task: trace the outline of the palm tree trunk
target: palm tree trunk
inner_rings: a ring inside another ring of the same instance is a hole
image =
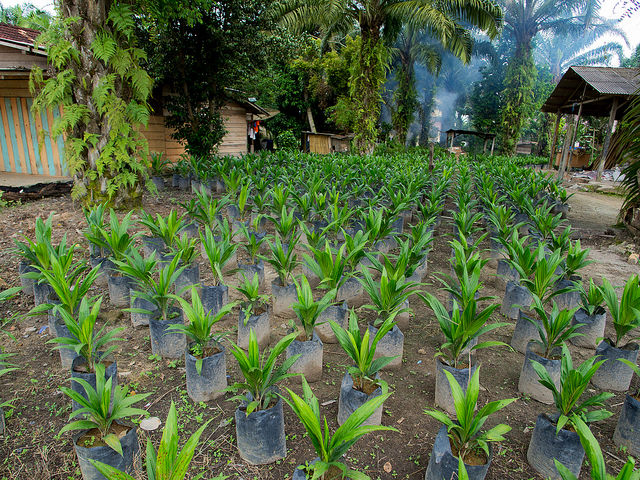
[[[386,54],[384,45],[380,37],[380,26],[376,24],[362,27],[361,42],[358,62],[358,70],[351,82],[351,92],[355,105],[356,113],[354,147],[359,154],[370,154],[374,150],[378,133],[378,121],[380,116],[381,94],[381,88],[386,78],[385,65]]]
[[[94,56],[91,47],[98,34],[110,28],[107,19],[113,0],[98,1],[86,0],[62,0],[61,5],[61,12],[64,19],[74,18],[78,20],[70,23],[65,33],[67,39],[80,54],[76,60],[69,62],[68,67],[74,72],[76,79],[73,84],[74,103],[86,106],[89,118],[88,123],[79,122],[71,132],[70,138],[84,138],[95,135],[95,143],[88,142],[87,147],[82,150],[79,161],[75,162],[75,167],[69,166],[73,171],[74,179],[74,190],[83,204],[88,206],[108,202],[117,208],[126,208],[137,205],[142,201],[142,187],[139,180],[132,185],[122,187],[110,198],[107,188],[107,181],[115,176],[119,172],[111,172],[108,166],[98,175],[98,163],[111,135],[112,127],[105,114],[100,112],[94,97],[94,88],[111,73],[110,68]],[[115,91],[117,96],[127,103],[131,100],[131,89],[126,87],[120,80],[115,80]],[[67,142],[66,149],[72,148],[71,142]]]
[[[514,56],[507,67],[504,84],[504,95],[505,101],[502,112],[502,138],[501,147],[504,154],[511,155],[515,153],[520,134],[525,118],[530,112],[533,102],[533,90],[536,74],[536,68],[533,60],[531,40],[526,40],[517,44]]]

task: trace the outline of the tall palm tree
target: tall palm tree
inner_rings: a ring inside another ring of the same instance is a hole
[[[415,113],[419,106],[418,95],[415,84],[415,64],[418,63],[426,67],[430,73],[437,74],[442,61],[442,48],[428,37],[424,31],[408,24],[400,32],[393,48],[390,49],[391,58],[397,84],[393,94],[393,101],[391,106],[392,116],[392,123],[398,142],[404,145],[407,140],[407,134]]]
[[[22,27],[34,29],[42,31],[46,29],[50,26],[52,17],[49,13],[36,7],[30,3],[25,3],[21,5],[16,5],[9,7],[4,7],[0,4],[0,23],[5,23]]]
[[[569,34],[578,34],[596,18],[600,3],[598,0],[499,0],[504,10],[505,34],[512,36],[515,42],[515,50],[508,64],[505,77],[504,104],[501,121],[502,125],[502,148],[505,153],[510,154],[514,153],[523,123],[533,101],[533,88],[535,76],[535,66],[533,58],[534,38],[540,33]]]
[[[284,0],[273,9],[283,24],[296,31],[302,31],[321,28],[326,35],[348,31],[356,27],[360,34],[359,57],[351,76],[350,88],[356,114],[356,129],[355,146],[360,153],[367,153],[372,151],[377,135],[377,124],[380,114],[381,88],[386,78],[387,46],[394,41],[401,25],[408,24],[422,28],[441,43],[445,48],[466,62],[471,56],[472,40],[469,28],[476,27],[493,37],[497,36],[501,23],[502,10],[491,0]]]
[[[606,35],[618,37],[628,46],[629,44],[625,33],[616,26],[620,21],[604,19],[593,23],[579,35],[567,35],[543,34],[538,37],[535,55],[537,63],[545,65],[549,67],[555,83],[559,81],[563,73],[572,65],[597,65],[608,64],[615,55],[621,62],[624,58],[623,45],[616,41],[611,41],[598,45],[596,43]]]

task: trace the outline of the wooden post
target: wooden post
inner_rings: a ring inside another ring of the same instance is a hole
[[[490,155],[493,156],[494,154],[495,141],[496,137],[494,136],[492,140],[491,151],[490,150]]]
[[[453,148],[453,144],[455,136],[455,134],[456,133],[452,132],[451,133],[450,148]]]
[[[572,163],[573,151],[575,147],[575,142],[577,137],[577,133],[582,112],[583,107],[583,103],[581,101],[579,108],[578,113],[575,120],[575,125],[571,143],[570,148],[570,154],[569,152],[567,171],[570,172]],[[582,99],[584,101],[584,91]],[[586,90],[586,84],[585,86],[585,92]]]
[[[614,97],[613,101],[607,128],[607,132],[604,143],[602,153],[600,158],[598,167],[597,172],[597,181],[601,181],[606,159],[608,152],[613,131],[613,127],[618,106],[618,97]]]
[[[433,172],[432,171],[434,167],[434,144],[431,142],[429,142],[429,167],[428,165],[429,172]]]
[[[567,156],[570,152],[569,143],[573,137],[573,131],[574,125],[569,123],[567,134],[566,132],[563,148],[561,161],[559,167],[557,180],[561,183],[564,179],[564,173],[567,163]]]
[[[483,154],[487,153],[486,152],[487,144],[488,140],[489,139],[485,138],[483,146]]]
[[[560,122],[561,116],[559,108],[556,114],[556,119],[554,129],[554,134],[551,145],[550,157],[548,167],[550,169],[552,168],[555,160],[555,151],[556,149]]]

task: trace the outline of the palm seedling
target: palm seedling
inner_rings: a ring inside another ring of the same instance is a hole
[[[557,288],[557,284],[561,277],[557,272],[562,263],[562,259],[558,250],[549,255],[545,256],[543,248],[539,246],[535,253],[537,253],[537,258],[533,266],[532,277],[521,277],[520,282],[531,294],[533,297],[537,297],[544,305],[548,305],[554,297],[573,290],[572,287]]]
[[[62,309],[73,315],[76,311],[82,299],[87,296],[95,281],[98,274],[99,266],[89,270],[85,261],[73,261],[74,248],[59,256],[52,256],[48,270],[38,266],[40,276],[52,289],[56,299],[54,303],[46,302],[35,307],[29,314],[37,314],[51,310],[58,311]]]
[[[533,342],[539,346],[541,356],[548,359],[557,354],[559,349],[570,339],[580,334],[575,331],[583,324],[576,324],[572,325],[572,319],[577,309],[567,310],[559,310],[555,302],[550,313],[547,312],[543,303],[536,295],[533,298],[532,310],[536,313],[537,319],[525,317],[528,321],[534,325],[539,335],[539,339],[533,339]]]
[[[570,244],[566,254],[564,265],[564,278],[570,280],[574,280],[581,269],[593,263],[593,261],[587,259],[590,251],[590,249],[581,249],[580,239]]]
[[[371,206],[364,216],[366,231],[369,235],[369,239],[374,248],[378,248],[377,244],[392,233],[392,218],[384,207],[379,209],[373,209]]]
[[[238,247],[236,244],[232,244],[228,228],[228,224],[225,219],[224,225],[227,227],[223,229],[223,235],[217,240],[210,228],[206,225],[204,233],[200,234],[201,241],[210,264],[213,274],[213,286],[221,285],[224,281],[224,276],[223,272],[225,267],[232,259]]]
[[[581,303],[581,307],[588,316],[604,313],[603,303],[604,305],[604,294],[601,288],[597,287],[590,277],[588,289],[585,289],[581,282],[577,287],[580,293]]]
[[[254,265],[258,263],[259,255],[261,247],[266,240],[266,235],[258,233],[255,230],[251,231],[246,225],[242,225],[240,228],[242,239],[240,246],[249,256],[250,264]]]
[[[552,234],[562,223],[562,214],[553,215],[552,210],[552,206],[545,203],[537,208],[530,214],[532,225],[543,241],[546,242],[550,239]]]
[[[249,202],[249,196],[251,192],[251,186],[249,182],[243,184],[239,189],[236,201],[236,205],[235,220],[242,223],[248,221],[251,213],[251,210]]]
[[[110,208],[110,219],[108,229],[101,229],[100,233],[102,237],[103,244],[108,248],[112,261],[124,261],[133,246],[134,242],[137,237],[137,234],[130,235],[129,231],[133,224],[131,219],[133,211],[126,214],[120,222],[114,210]]]
[[[186,204],[181,204],[188,212],[189,217],[197,221],[202,225],[212,228],[216,227],[222,220],[221,210],[229,203],[228,197],[223,197],[218,199],[213,197],[206,192],[204,188],[199,189],[201,190],[195,192],[197,198]]]
[[[344,238],[345,252],[347,259],[347,264],[345,270],[350,273],[356,271],[360,263],[366,256],[365,250],[369,243],[368,233],[363,232],[362,230],[358,230],[352,235],[343,229],[342,232]],[[317,248],[317,244],[313,246]]]
[[[331,435],[328,429],[327,418],[321,419],[319,402],[311,390],[307,381],[302,378],[303,398],[288,389],[287,390],[291,400],[285,399],[305,428],[319,458],[314,462],[308,463],[300,468],[305,472],[306,478],[325,479],[345,478],[356,479],[367,479],[370,478],[360,472],[349,469],[343,462],[343,457],[352,445],[363,436],[369,433],[380,431],[398,431],[392,427],[377,425],[362,425],[366,420],[379,408],[390,395],[389,393],[374,397],[361,406]]]
[[[172,248],[175,240],[178,236],[179,232],[185,227],[184,215],[179,217],[176,211],[172,210],[166,218],[157,213],[155,218],[150,214],[143,211],[140,223],[148,228],[152,237],[161,239],[165,247],[158,253],[163,254]]]
[[[478,367],[471,377],[465,391],[455,378],[450,372],[445,371],[451,390],[455,407],[455,420],[439,410],[427,409],[425,413],[442,423],[445,427],[450,443],[451,452],[460,460],[459,464],[472,464],[471,460],[483,456],[487,463],[490,458],[489,443],[503,441],[506,433],[512,428],[504,424],[499,424],[484,432],[482,428],[490,415],[504,408],[516,400],[516,398],[493,401],[488,403],[478,410],[479,384],[480,367]],[[432,454],[430,465],[436,455]]]
[[[71,379],[83,387],[85,396],[67,387],[59,387],[62,391],[82,407],[71,413],[70,418],[85,417],[68,424],[63,427],[60,432],[96,429],[99,433],[99,439],[119,454],[123,455],[122,443],[118,435],[112,428],[116,421],[139,415],[147,416],[147,411],[131,406],[148,397],[151,393],[141,394],[129,394],[127,388],[113,384],[113,377],[105,378],[105,367],[99,363],[96,367],[96,388],[85,380],[80,378]]]
[[[606,465],[602,451],[597,440],[586,423],[579,417],[574,417],[571,422],[572,425],[579,437],[582,446],[586,454],[591,470],[591,480],[637,480],[640,476],[640,470],[635,469],[635,462],[633,458],[629,456],[626,462],[622,467],[617,476],[607,474]],[[563,480],[577,480],[577,476],[556,459],[554,461],[557,470]]]
[[[243,394],[235,396],[231,399],[247,403],[244,409],[247,416],[253,412],[267,409],[278,397],[276,388],[278,383],[287,378],[294,376],[294,374],[289,374],[288,370],[299,357],[299,354],[285,359],[278,368],[275,363],[278,358],[295,339],[299,335],[295,332],[284,337],[275,345],[268,355],[264,351],[261,358],[255,333],[251,329],[249,344],[247,352],[231,341],[231,353],[236,359],[245,381],[238,382],[227,389],[233,392],[244,391]]]
[[[293,272],[299,263],[297,255],[295,252],[295,247],[298,241],[298,237],[294,236],[290,241],[285,250],[279,236],[276,236],[274,244],[268,241],[269,248],[271,252],[270,256],[263,257],[266,262],[272,265],[276,272],[281,286],[287,286],[291,284]]]
[[[188,347],[190,352],[196,359],[196,371],[201,374],[203,358],[212,354],[214,348],[220,345],[221,341],[227,334],[227,332],[213,332],[212,328],[228,314],[235,307],[236,303],[229,303],[223,306],[217,313],[213,314],[204,308],[196,287],[191,287],[191,301],[189,302],[180,297],[175,298],[180,303],[186,319],[189,323],[182,323],[172,324],[168,330],[181,332],[185,334],[189,341]]]
[[[273,223],[275,231],[283,244],[288,244],[292,238],[296,236],[298,222],[295,216],[295,210],[292,208],[289,212],[286,207],[283,207],[278,216],[270,216],[269,219]]]
[[[163,432],[159,448],[155,450],[150,438],[147,439],[145,461],[148,480],[184,480],[197,447],[201,436],[211,420],[207,421],[191,435],[180,452],[178,450],[179,441],[176,408],[174,402],[172,401]],[[135,478],[102,462],[91,461],[95,468],[109,480],[136,480]],[[224,480],[229,477],[222,475],[218,475],[210,480]]]
[[[313,297],[313,292],[306,277],[303,275],[299,283],[294,279],[297,295],[297,302],[291,305],[301,325],[306,341],[312,340],[315,327],[320,316],[332,303],[336,294],[336,290],[331,290],[325,294],[323,298],[317,301]]]
[[[412,281],[407,281],[403,274],[393,270],[390,272],[385,265],[382,269],[381,277],[379,281],[374,281],[368,269],[363,269],[363,278],[359,280],[372,303],[362,307],[376,312],[376,318],[372,324],[376,328],[387,320],[403,313],[411,311],[407,306],[409,297],[416,292],[416,288],[419,284]]]
[[[180,257],[180,264],[188,268],[194,265],[200,253],[198,247],[199,243],[199,239],[195,238],[190,238],[184,233],[174,239],[170,252],[171,257]]]
[[[616,335],[613,344],[614,347],[619,347],[623,338],[630,332],[640,326],[640,287],[638,275],[630,277],[624,287],[622,295],[619,302],[615,289],[607,279],[603,277],[601,290],[606,304],[609,310]]]
[[[504,342],[496,341],[475,342],[481,335],[508,324],[502,323],[489,323],[490,317],[498,306],[494,305],[481,309],[478,305],[476,300],[469,300],[466,306],[461,309],[456,300],[453,300],[453,306],[451,314],[438,299],[427,291],[417,295],[433,310],[445,340],[438,350],[437,355],[442,357],[447,364],[454,368],[460,368],[464,360],[464,352],[470,352],[484,348],[496,346],[507,346]]]
[[[135,297],[145,300],[155,307],[154,311],[149,310],[142,308],[131,308],[127,310],[131,312],[154,315],[158,316],[157,320],[168,321],[176,316],[176,311],[175,307],[176,299],[172,292],[177,279],[185,268],[185,266],[179,267],[180,257],[176,255],[170,263],[158,269],[157,273],[148,277],[144,290],[135,292]]]
[[[370,329],[366,329],[361,336],[356,313],[352,310],[349,316],[348,328],[344,329],[339,324],[332,320],[330,322],[331,327],[340,345],[353,362],[354,366],[348,368],[348,372],[353,379],[354,388],[367,393],[373,391],[377,386],[384,385],[384,381],[377,377],[379,371],[393,361],[394,357],[381,357],[375,358],[376,349],[379,342],[395,325],[393,317],[387,318],[379,327],[372,339]]]
[[[83,210],[85,218],[87,224],[87,228],[84,232],[84,236],[89,242],[92,254],[100,254],[102,250],[102,246],[104,245],[104,240],[100,232],[107,227],[105,219],[106,204],[99,204],[90,209],[85,209]]]
[[[235,289],[242,295],[243,299],[239,302],[241,311],[244,313],[244,325],[246,326],[250,317],[256,315],[260,315],[266,311],[268,307],[269,299],[268,295],[259,294],[259,283],[258,274],[254,273],[253,277],[250,279],[243,275],[243,280]]]
[[[97,366],[103,362],[115,349],[115,345],[108,345],[116,341],[123,340],[116,337],[124,328],[117,328],[106,331],[107,325],[103,325],[98,331],[96,325],[103,297],[99,297],[95,300],[84,297],[81,301],[76,313],[70,313],[63,309],[58,311],[61,318],[70,333],[70,337],[58,337],[49,341],[57,344],[55,348],[62,348],[71,350],[84,359],[88,373],[96,372]]]
[[[320,278],[320,283],[319,288],[339,292],[341,287],[345,284],[351,274],[346,271],[347,267],[347,258],[345,254],[346,245],[342,245],[337,251],[331,248],[329,241],[325,239],[325,244],[324,249],[316,249],[310,246],[309,248],[313,256],[304,253],[303,257],[306,265],[310,271]]]
[[[532,365],[540,379],[540,383],[552,392],[554,404],[559,414],[556,424],[556,432],[559,432],[567,424],[573,426],[576,417],[587,423],[603,420],[611,416],[611,412],[601,408],[593,409],[597,407],[604,407],[607,399],[612,398],[613,394],[605,392],[584,396],[591,379],[595,373],[604,362],[604,360],[596,361],[597,357],[592,357],[586,360],[576,368],[574,368],[570,352],[566,344],[562,344],[561,367],[559,386],[554,382],[546,368],[534,359]]]

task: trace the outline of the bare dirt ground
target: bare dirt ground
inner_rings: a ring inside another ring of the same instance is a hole
[[[15,318],[3,327],[0,344],[7,351],[15,354],[14,361],[20,369],[0,378],[0,400],[13,400],[14,408],[7,411],[7,432],[0,440],[0,479],[80,479],[70,434],[57,435],[70,413],[69,401],[57,388],[68,383],[68,373],[60,367],[58,354],[46,343],[50,338],[46,330],[41,332],[46,320],[23,316],[32,305],[32,300],[21,295],[0,307],[1,318]],[[152,359],[148,330],[132,328],[127,314],[114,309],[105,298],[103,319],[111,325],[126,327],[117,355],[120,384],[127,384],[136,392],[151,392],[145,407],[153,415],[165,420],[171,400],[177,404],[182,441],[204,421],[213,418],[196,453],[189,479],[204,470],[208,479],[222,472],[236,479],[278,480],[289,478],[297,465],[316,456],[300,424],[289,408],[285,407],[288,456],[276,464],[258,467],[247,466],[237,454],[233,418],[235,405],[224,398],[204,404],[194,404],[185,393],[184,360],[173,362]],[[403,365],[398,371],[382,373],[394,393],[384,406],[383,424],[397,427],[398,432],[373,435],[362,440],[346,455],[350,464],[376,479],[422,479],[439,424],[422,412],[434,402],[434,354],[442,339],[432,313],[414,296],[410,302],[415,314],[406,335]],[[513,427],[506,440],[495,448],[495,455],[487,478],[492,480],[541,478],[527,465],[526,452],[537,414],[553,409],[520,395],[516,388],[524,356],[504,348],[481,350],[478,355],[481,365],[481,403],[514,396],[519,399],[488,421],[488,426],[503,422]],[[592,248],[591,257],[598,262],[587,268],[584,277],[593,276],[598,283],[603,275],[618,286],[638,270],[638,266],[626,264],[626,253],[609,247],[620,242],[609,230],[616,220],[618,198],[582,192],[572,198],[569,218],[584,246]],[[3,209],[0,213],[0,276],[4,283],[2,287],[18,285],[18,259],[11,251],[14,239],[33,234],[34,218],[55,211],[54,236],[58,239],[65,233],[71,241],[87,246],[81,234],[84,224],[83,212],[67,197],[42,200]],[[325,345],[323,379],[312,385],[332,430],[336,428],[337,400],[340,382],[349,361],[338,345]],[[592,426],[612,471],[618,471],[625,457],[611,441],[624,395],[618,394],[608,402],[614,417]],[[444,295],[435,279],[436,273],[448,270],[450,225],[443,221],[433,242],[426,289],[444,299]],[[165,214],[192,195],[170,189],[159,198],[145,197],[144,210]],[[503,288],[494,275],[496,269],[486,266],[484,294],[502,298]],[[272,318],[273,339],[284,335],[288,318]],[[514,327],[510,326],[495,331],[493,338],[509,342]],[[227,358],[230,381],[240,379],[234,358]],[[149,435],[157,446],[162,432],[147,433],[139,431],[141,446]],[[592,354],[588,350],[571,347],[577,361]],[[210,269],[201,258],[204,284],[210,277]],[[225,320],[223,327],[233,331],[237,316]],[[287,385],[299,393],[300,386],[290,381]],[[589,478],[586,466],[580,478]],[[267,279],[273,278],[274,272],[267,270]],[[229,284],[236,284],[235,277],[228,277]]]

